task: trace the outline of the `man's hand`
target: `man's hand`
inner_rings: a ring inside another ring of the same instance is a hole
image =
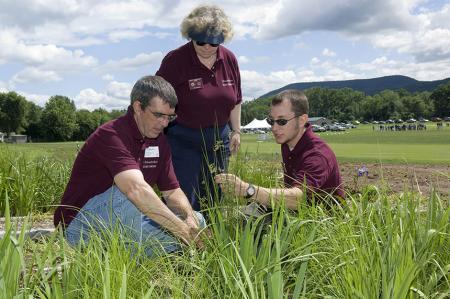
[[[248,188],[249,184],[243,181],[238,177],[233,174],[226,173],[222,173],[215,176],[215,182],[222,185],[222,190],[225,192],[230,192],[236,195],[237,196],[245,196],[247,188]]]
[[[204,248],[204,244],[202,238],[201,230],[199,226],[199,222],[196,216],[194,215],[189,215],[184,221],[188,227],[189,245],[194,244],[198,249],[202,249]]]

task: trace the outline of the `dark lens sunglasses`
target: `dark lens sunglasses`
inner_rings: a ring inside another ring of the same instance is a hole
[[[203,46],[207,44],[208,44],[212,47],[217,47],[220,45],[218,44],[207,43],[205,42],[195,41],[198,46]]]
[[[276,122],[279,126],[283,126],[285,125],[291,120],[300,116],[298,115],[295,116],[289,119],[278,119],[274,120],[273,118],[267,117],[266,120],[269,125],[273,127]]]

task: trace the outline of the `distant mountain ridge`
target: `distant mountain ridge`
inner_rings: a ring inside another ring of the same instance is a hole
[[[360,79],[336,81],[308,82],[293,83],[267,93],[258,98],[265,98],[270,97],[286,89],[298,89],[303,90],[316,87],[336,89],[347,88],[363,92],[367,95],[373,95],[387,89],[392,90],[404,89],[410,92],[432,91],[442,84],[450,81],[450,78],[432,81],[419,81],[408,76],[395,75],[391,76],[386,76],[368,79]]]

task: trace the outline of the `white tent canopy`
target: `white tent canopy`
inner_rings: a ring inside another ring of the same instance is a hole
[[[259,120],[255,118],[251,122],[246,125],[241,127],[241,129],[264,129],[271,128],[271,127],[266,121],[266,119],[260,120]]]

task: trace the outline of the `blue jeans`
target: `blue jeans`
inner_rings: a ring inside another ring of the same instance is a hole
[[[179,250],[181,249],[181,245],[176,238],[158,224],[139,211],[135,206],[116,186],[113,186],[103,193],[93,197],[81,208],[79,212],[66,229],[65,236],[70,245],[75,246],[79,243],[81,239],[86,243],[89,241],[89,235],[94,233],[104,237],[114,231],[118,231],[125,242],[132,247],[138,245],[143,247],[146,254],[150,257]],[[201,213],[195,212],[202,228],[206,226],[205,221]]]
[[[172,160],[175,172],[181,188],[184,192],[190,201],[192,208],[197,211],[201,211],[200,199],[207,199],[211,205],[215,196],[215,191],[217,189],[219,200],[221,196],[221,190],[214,182],[214,174],[220,172],[226,171],[230,154],[229,145],[229,135],[230,129],[228,125],[221,127],[198,129],[192,129],[181,125],[175,122],[170,124],[166,131],[166,135],[171,146]]]

